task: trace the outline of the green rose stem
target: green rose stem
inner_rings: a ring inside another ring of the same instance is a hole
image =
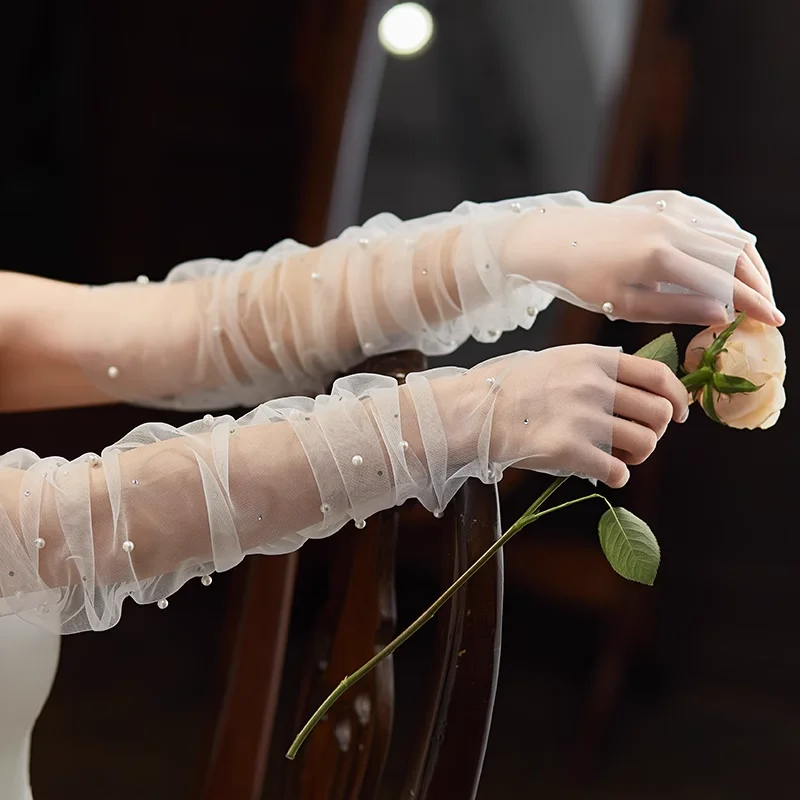
[[[392,641],[354,673],[345,677],[320,706],[296,737],[286,755],[287,759],[294,759],[301,746],[310,733],[341,695],[377,666],[380,662],[390,655],[435,615],[437,611],[517,533],[536,518],[536,512],[541,506],[568,478],[563,477],[557,479],[546,489],[517,521],[424,612]]]
[[[601,494],[593,493],[580,498],[574,499],[543,511],[538,511],[542,505],[568,478],[560,477],[555,480],[536,500],[518,520],[423,613],[390,643],[354,673],[344,678],[319,707],[296,737],[286,755],[288,759],[293,760],[307,737],[338,699],[351,687],[366,675],[405,642],[436,614],[453,596],[461,588],[504,546],[520,531],[528,525],[551,513],[590,499],[602,499],[613,513],[613,508],[607,499]]]
[[[305,740],[334,704],[345,692],[391,654],[417,631],[504,546],[522,529],[544,516],[590,499],[600,499],[609,507],[599,522],[600,543],[612,567],[623,577],[652,585],[660,558],[658,543],[646,523],[624,509],[615,507],[601,494],[593,493],[541,511],[541,506],[568,478],[562,477],[555,480],[536,500],[518,520],[421,615],[391,642],[353,674],[345,677],[320,706],[296,737],[286,755],[287,759],[294,759]],[[707,415],[719,423],[712,401],[712,388],[722,394],[756,391],[759,387],[743,379],[724,375],[717,370],[716,361],[729,337],[745,316],[741,314],[715,340],[703,354],[699,369],[682,377],[682,383],[690,394],[703,393],[703,407]],[[677,346],[673,335],[669,333],[656,338],[634,355],[666,363],[674,373],[679,366]]]

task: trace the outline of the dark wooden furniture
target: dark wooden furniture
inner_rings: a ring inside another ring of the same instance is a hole
[[[504,582],[503,551],[485,566],[437,616],[437,646],[431,667],[433,680],[427,703],[429,714],[423,729],[417,733],[415,755],[402,798],[474,798],[477,792],[490,730],[500,659]],[[442,591],[491,546],[498,534],[494,489],[471,480],[457,496],[442,532],[441,587]]]
[[[333,3],[308,0],[294,47],[299,113],[313,135],[309,137],[305,179],[301,188],[296,227],[298,239],[311,243],[323,240],[326,231],[354,221],[360,183],[359,169],[374,114],[376,65],[369,32],[385,4],[354,0]],[[438,645],[430,663],[429,712],[418,735],[404,797],[443,797],[443,783],[467,800],[476,794],[488,737],[499,665],[503,578],[502,556],[495,558],[436,619]],[[254,559],[242,568],[243,577],[232,604],[228,636],[229,658],[219,716],[200,794],[206,800],[255,800],[261,797],[283,668],[299,554],[278,558]],[[337,534],[327,602],[309,647],[308,668],[295,715],[299,726],[344,675],[354,671],[394,636],[394,545],[401,528],[401,511],[393,510],[372,518],[363,532],[351,528]],[[391,739],[394,698],[393,670],[390,658],[342,699],[308,739],[296,762],[283,764],[287,799],[375,798]],[[493,489],[470,481],[437,526],[442,546],[439,557],[442,590],[493,542],[497,529]],[[408,372],[425,368],[424,358],[414,352],[378,359],[360,368],[404,378]]]
[[[500,619],[502,608],[502,556],[483,570],[436,618],[436,647],[427,666],[426,716],[414,734],[412,762],[402,797],[414,798],[441,797],[445,780],[453,796],[471,798],[477,790],[490,724],[499,663]],[[404,516],[399,508],[373,517],[363,532],[352,528],[337,534],[327,603],[310,644],[303,690],[298,703],[295,730],[299,729],[345,674],[350,674],[393,638],[395,623],[394,594],[395,539],[402,534]],[[286,765],[285,795],[286,799],[375,798],[391,739],[394,696],[392,660],[388,659],[348,692],[315,729],[295,762]],[[493,489],[472,481],[461,491],[443,519],[438,521],[440,587],[442,591],[493,543],[497,529]],[[424,365],[421,356],[409,353],[378,360],[365,365],[402,380],[410,367],[418,369]]]
[[[243,567],[236,594],[231,603],[228,636],[228,665],[220,711],[200,793],[204,799],[255,800],[261,796],[282,674],[297,569],[298,553],[281,557],[253,560]],[[347,0],[338,4],[310,0],[302,4],[294,27],[283,28],[283,35],[294,37],[287,55],[286,72],[296,79],[292,106],[284,110],[300,121],[305,141],[305,168],[300,181],[295,226],[297,239],[311,243],[324,239],[350,92],[370,4],[369,0]]]
[[[414,737],[414,752],[402,798],[475,797],[491,720],[499,659],[503,588],[503,558],[497,558],[437,616],[437,648],[431,657],[426,718]],[[227,691],[205,787],[204,800],[259,798],[274,715],[297,561],[295,557],[255,560],[248,568],[247,587],[233,611],[235,636]],[[316,628],[296,717],[297,728],[345,674],[352,672],[390,639],[394,628],[394,547],[402,523],[420,521],[420,515],[391,511],[372,519],[365,530],[339,533],[328,602]],[[628,82],[621,101],[600,195],[607,201],[638,190],[644,166],[649,169],[651,184],[677,185],[678,150],[686,91],[687,51],[682,41],[670,35],[670,1],[646,0],[642,7]],[[606,617],[608,636],[599,656],[579,730],[574,775],[579,779],[591,769],[598,739],[614,709],[630,660],[644,643],[653,605],[640,588],[615,579],[603,580],[602,555],[570,540],[563,543],[545,535],[515,542],[523,566],[542,560],[542,568],[521,575],[532,589],[592,608]],[[375,798],[391,738],[393,697],[392,665],[389,660],[342,699],[310,737],[297,761],[287,766],[284,784],[286,799]],[[325,90],[318,72],[307,88],[322,91],[326,101],[305,98],[322,120],[314,127],[320,132],[309,162],[308,204],[301,218],[306,241],[321,240],[339,163],[348,157],[347,146],[333,147],[351,108],[363,105],[364,87],[348,96],[345,87],[352,78],[358,49],[351,39],[338,55],[344,68],[326,75],[336,88]],[[442,521],[430,522],[443,549],[437,553],[442,589],[487,548],[497,533],[492,489],[470,482]],[[554,338],[561,343],[602,339],[602,318],[570,309]],[[657,460],[637,475],[637,508],[652,519],[657,509]],[[424,365],[416,353],[373,361],[368,368],[402,377]],[[547,577],[569,559],[573,583],[556,586]],[[365,17],[369,4],[353,2],[328,12]],[[351,186],[338,196],[353,199],[358,176],[350,176]],[[633,331],[634,341],[655,335],[651,329]],[[304,55],[325,49],[320,38]],[[338,169],[340,182],[349,171]]]

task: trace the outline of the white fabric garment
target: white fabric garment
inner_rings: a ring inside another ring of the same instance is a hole
[[[4,601],[0,598],[0,706],[2,713],[0,720],[0,796],[5,800],[30,800],[29,771],[29,754],[34,724],[48,696],[55,677],[60,647],[60,638],[46,631],[28,624],[19,618],[9,615]]]
[[[575,346],[498,358],[468,371],[448,368],[412,375],[403,389],[392,378],[359,374],[336,382],[332,394],[279,400],[264,404],[240,419],[208,417],[180,428],[158,423],[143,425],[98,456],[85,456],[71,462],[55,458],[40,459],[24,449],[12,452],[0,460],[0,587],[10,610],[25,619],[64,633],[107,628],[118,621],[124,599],[161,604],[187,581],[234,567],[249,553],[278,554],[295,549],[311,538],[330,535],[352,520],[361,521],[381,510],[415,497],[436,514],[470,476],[494,483],[512,463],[550,473],[582,473],[603,480],[610,450],[617,353],[616,349]],[[559,381],[561,369],[571,369],[571,381]]]
[[[603,481],[608,468],[618,352],[591,346],[515,354],[469,370],[438,370],[411,377],[406,388],[381,375],[359,375],[337,381],[331,394],[260,402],[284,394],[314,394],[335,374],[377,353],[409,348],[440,354],[452,351],[470,335],[489,341],[517,325],[529,326],[555,294],[610,315],[684,322],[710,305],[730,308],[735,264],[750,236],[715,207],[677,193],[648,193],[611,205],[591,203],[578,192],[484,205],[464,204],[453,212],[404,223],[384,214],[314,251],[289,241],[235,263],[207,259],[178,266],[164,284],[136,283],[82,291],[75,312],[77,353],[87,374],[108,393],[140,403],[190,409],[256,405],[242,419],[207,417],[178,429],[161,423],[147,423],[101,453],[69,461],[18,450],[0,459],[0,594],[13,614],[63,633],[106,629],[118,621],[124,599],[163,605],[187,580],[234,567],[249,553],[282,553],[413,497],[438,513],[470,475],[492,483],[512,464],[555,474],[576,473]],[[678,293],[684,296],[664,320],[655,299]],[[654,254],[642,262],[642,247]]]
[[[264,252],[253,252],[234,262],[206,259],[184,263],[174,269],[163,284],[125,284],[85,290],[76,309],[82,328],[75,345],[88,376],[108,394],[136,403],[193,410],[253,406],[273,397],[321,392],[335,376],[376,354],[408,349],[439,356],[452,352],[471,336],[487,343],[518,326],[528,328],[555,295],[588,309],[631,321],[707,323],[709,310],[724,306],[732,319],[733,274],[744,246],[756,240],[715,206],[677,192],[645,192],[611,204],[593,203],[578,191],[484,204],[462,203],[453,211],[404,222],[383,213],[315,250],[287,240]],[[162,329],[164,339],[186,343],[180,351],[162,351],[160,341],[140,341],[150,329]],[[149,297],[144,308],[135,293]]]

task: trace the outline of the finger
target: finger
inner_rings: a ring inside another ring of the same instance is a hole
[[[769,296],[770,300],[774,301],[774,295],[772,289],[772,283],[770,274],[760,254],[754,244],[748,242],[745,246],[745,252],[757,269],[767,283],[770,288],[770,292]]]
[[[673,409],[671,403],[665,398],[649,393],[637,388],[620,384],[617,389],[614,405],[614,414],[618,417],[637,423],[645,425],[653,431],[660,440],[672,419]]]
[[[623,461],[605,453],[611,461],[611,464],[605,479],[599,479],[610,488],[617,489],[624,487],[627,483],[630,477],[630,473],[627,467]]]
[[[595,479],[614,489],[621,488],[627,483],[630,477],[630,473],[623,459],[594,447],[589,447],[582,455],[582,462],[586,466],[580,470],[581,474]]]
[[[626,464],[635,465],[643,463],[654,451],[658,442],[658,438],[654,431],[648,427],[623,419],[615,418],[613,422],[612,433],[612,448],[622,452],[622,459]]]
[[[771,291],[769,284],[758,270],[750,258],[746,253],[742,253],[737,261],[735,272],[735,277],[754,290],[772,302]]]
[[[669,249],[661,256],[661,274],[665,275],[664,281],[671,283],[709,298],[713,298],[724,302],[724,298],[730,297],[732,287],[734,308],[743,311],[757,320],[770,325],[781,325],[786,320],[771,301],[722,269],[713,266],[699,259],[677,250]]]
[[[770,326],[781,326],[785,321],[785,317],[766,297],[737,279],[734,284],[733,303],[736,310],[745,313],[754,319]]]
[[[720,302],[697,294],[650,291],[639,288],[629,288],[624,293],[616,313],[631,322],[647,322],[669,324],[688,324],[706,326],[723,324],[729,321],[729,314]]]
[[[599,481],[612,488],[620,488],[626,484],[629,478],[629,471],[623,460],[596,447],[584,442],[579,446],[572,448],[568,448],[559,460],[558,467],[558,474],[566,474],[577,475]],[[528,458],[515,463],[513,467],[535,471],[547,471],[551,468],[552,464],[545,466],[539,458]]]
[[[661,282],[670,283],[700,295],[720,300],[730,296],[733,277],[723,269],[712,265],[700,259],[673,248],[667,248],[660,256],[654,277]]]
[[[683,420],[688,412],[688,393],[680,381],[667,366],[659,362],[626,354],[619,354],[617,380],[619,384],[636,387],[665,398],[671,403],[673,410],[673,420],[678,421]]]

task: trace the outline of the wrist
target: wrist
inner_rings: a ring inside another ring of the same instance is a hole
[[[497,248],[499,265],[505,276],[520,275],[534,282],[551,281],[553,277],[553,265],[549,262],[545,246],[547,231],[557,211],[556,209],[531,208],[514,215],[503,230],[503,235]]]
[[[492,388],[487,382],[488,373],[480,367],[456,374],[451,374],[430,380],[430,386],[439,416],[447,448],[448,464],[451,470],[473,463],[480,458],[482,445],[487,448],[491,430],[490,410],[492,403],[487,401]]]
[[[366,402],[377,425],[381,430],[381,437],[385,445],[392,442],[402,449],[411,480],[419,486],[452,478],[455,473],[478,459],[482,427],[476,407],[480,404],[469,385],[474,379],[467,373],[436,376],[413,376],[409,382],[397,389],[397,406],[399,417],[396,433],[391,432],[392,420],[379,421],[374,412],[373,402],[378,401],[386,410],[387,406],[374,395]],[[418,474],[416,465],[421,465],[423,472]],[[403,484],[402,476],[397,475],[398,483]]]
[[[562,286],[570,271],[579,264],[583,254],[581,230],[585,229],[584,217],[588,210],[583,205],[544,206],[530,208],[514,215],[514,219],[502,232],[498,249],[498,260],[505,275],[520,275],[535,283],[546,283]]]

